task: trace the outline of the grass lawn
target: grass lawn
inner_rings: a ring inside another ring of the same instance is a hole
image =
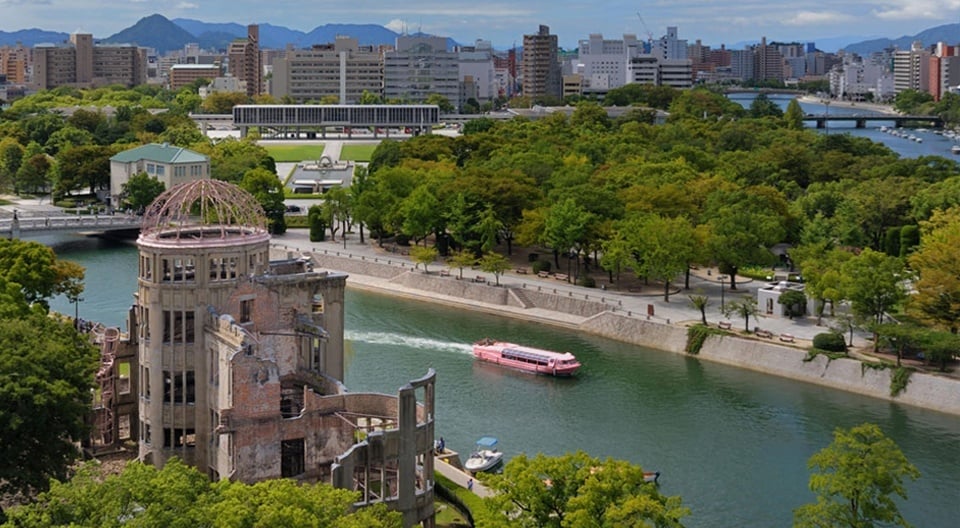
[[[378,145],[343,145],[341,151],[340,159],[346,161],[354,161],[369,162],[373,153],[377,146]]]
[[[298,162],[308,160],[318,160],[323,154],[325,148],[323,144],[312,144],[310,145],[262,145],[276,162]]]

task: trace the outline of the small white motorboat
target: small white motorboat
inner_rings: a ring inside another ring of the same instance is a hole
[[[473,473],[487,471],[495,467],[501,463],[503,459],[503,453],[497,450],[498,439],[487,436],[479,439],[476,443],[476,449],[464,463],[464,468]]]
[[[960,155],[960,145],[955,145],[951,147],[951,153],[955,155]]]

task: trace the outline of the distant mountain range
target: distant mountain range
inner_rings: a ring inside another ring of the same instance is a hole
[[[844,51],[858,54],[862,56],[894,46],[901,50],[909,50],[914,41],[921,41],[925,47],[942,41],[952,46],[960,43],[960,24],[955,23],[934,27],[912,36],[903,36],[896,39],[885,39],[885,38],[869,40],[845,46]]]
[[[102,43],[125,43],[154,48],[161,54],[182,48],[189,43],[197,43],[204,49],[225,50],[232,40],[246,37],[247,30],[245,25],[234,23],[209,23],[196,20],[179,18],[170,20],[160,14],[154,14],[140,20],[134,25],[106,38],[97,38]],[[290,44],[297,48],[306,48],[312,45],[333,42],[338,35],[347,35],[357,39],[361,45],[394,45],[399,34],[382,26],[371,24],[326,24],[305,32],[265,23],[259,25],[260,47],[281,49]],[[919,40],[926,46],[942,41],[952,44],[960,43],[960,24],[949,24],[931,28],[912,36],[905,36],[895,39],[873,39],[846,45],[843,50],[865,55],[893,46],[908,50],[913,42]],[[19,42],[28,47],[46,43],[61,43],[69,40],[69,34],[33,28],[11,32],[0,31],[0,45],[14,45]],[[816,43],[822,49],[831,49],[827,42],[840,39],[824,39]],[[453,39],[448,38],[448,46],[456,45]],[[857,37],[843,37],[848,43]]]

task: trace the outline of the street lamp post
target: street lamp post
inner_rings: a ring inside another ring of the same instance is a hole
[[[824,124],[825,130],[825,134],[829,136],[829,113],[830,99],[824,101],[825,109],[825,119]]]
[[[727,275],[718,275],[718,279],[721,285],[721,312],[725,312],[725,282],[728,277]]]
[[[76,326],[78,330],[79,328],[79,302],[85,300],[81,297],[75,297],[74,299],[75,309],[75,314],[74,323]]]

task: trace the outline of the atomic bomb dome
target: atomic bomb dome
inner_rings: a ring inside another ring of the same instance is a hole
[[[253,236],[258,238],[268,236],[266,216],[261,206],[252,195],[233,184],[213,179],[206,179],[180,184],[160,194],[147,209],[141,225],[141,239],[160,241],[190,241],[195,242],[205,239],[245,238]]]

